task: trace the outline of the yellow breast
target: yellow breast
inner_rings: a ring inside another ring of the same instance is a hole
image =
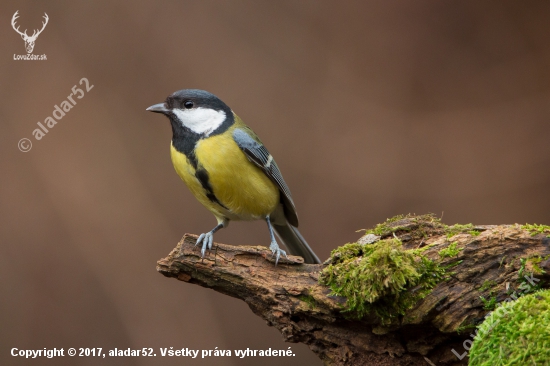
[[[209,199],[206,195],[206,191],[195,176],[195,170],[185,155],[179,152],[171,145],[171,157],[176,171],[197,199],[219,219],[225,217],[231,220],[252,220],[264,218],[275,210],[279,202],[279,191],[276,185],[264,174],[262,170],[249,161],[228,132],[220,135],[216,135],[199,141],[195,149],[195,154],[200,167],[207,171],[210,185],[217,199],[227,210]]]

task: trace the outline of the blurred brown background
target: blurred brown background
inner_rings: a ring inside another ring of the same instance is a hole
[[[157,364],[236,365],[320,365],[320,361],[305,346],[284,343],[278,331],[265,325],[242,302],[199,287],[164,278],[155,271],[156,260],[167,255],[185,232],[200,233],[212,228],[216,220],[191,195],[175,173],[169,157],[170,126],[167,120],[144,110],[181,88],[201,88],[217,94],[257,132],[276,159],[295,198],[301,221],[300,230],[324,260],[332,248],[360,237],[356,231],[401,213],[437,213],[448,223],[550,223],[549,197],[550,171],[550,4],[546,1],[517,2],[437,1],[264,1],[66,1],[52,2],[4,1],[0,12],[1,144],[0,365],[153,365]],[[200,349],[293,348],[296,358],[213,358],[192,361],[186,358],[67,358],[28,360],[8,356],[11,348],[75,347],[134,348],[167,347]],[[31,133],[85,76],[94,87],[40,142]],[[265,223],[233,223],[215,236],[217,241],[235,244],[269,244]],[[39,28],[45,11],[51,20],[37,40],[34,54],[47,54],[47,61],[13,61],[13,54],[25,54],[23,41],[11,28],[10,19],[19,9],[21,30]],[[17,142],[26,136],[34,143],[31,152],[19,152]]]

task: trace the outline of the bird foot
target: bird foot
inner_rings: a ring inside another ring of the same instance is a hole
[[[275,257],[275,265],[277,265],[279,259],[282,253],[286,258],[288,258],[286,252],[279,247],[276,241],[272,241],[270,247],[269,247]]]
[[[210,251],[212,249],[213,239],[213,233],[211,232],[207,232],[209,233],[204,233],[200,235],[196,242],[195,246],[199,245],[202,241],[201,257],[204,258],[207,247]]]

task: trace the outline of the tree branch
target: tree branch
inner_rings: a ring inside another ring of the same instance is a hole
[[[302,258],[293,256],[282,258],[276,267],[269,248],[258,246],[234,246],[216,243],[213,250],[201,259],[200,248],[195,247],[197,236],[187,233],[167,257],[158,261],[157,270],[165,276],[206,287],[245,301],[254,313],[279,330],[286,341],[306,343],[327,365],[426,365],[430,363],[440,365],[467,365],[467,356],[461,360],[453,354],[452,348],[461,356],[465,351],[463,343],[491,309],[491,303],[504,301],[522,282],[525,275],[538,279],[537,285],[549,279],[543,270],[550,270],[550,261],[546,259],[550,254],[550,239],[543,233],[536,235],[518,225],[484,226],[469,227],[470,231],[455,234],[433,222],[412,217],[407,217],[384,226],[386,232],[381,233],[382,238],[396,236],[403,242],[403,249],[425,248],[423,255],[451,268],[448,278],[436,285],[430,293],[418,302],[396,321],[386,324],[376,317],[370,315],[360,320],[350,319],[349,314],[343,311],[347,298],[332,295],[329,288],[319,283],[319,274],[328,264],[316,265],[303,264]],[[460,251],[453,256],[443,257],[440,253],[442,249],[448,249],[451,244]]]

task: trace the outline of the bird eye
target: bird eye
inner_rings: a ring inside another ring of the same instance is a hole
[[[193,108],[194,104],[192,101],[188,100],[184,102],[184,106],[186,109],[190,109]]]

